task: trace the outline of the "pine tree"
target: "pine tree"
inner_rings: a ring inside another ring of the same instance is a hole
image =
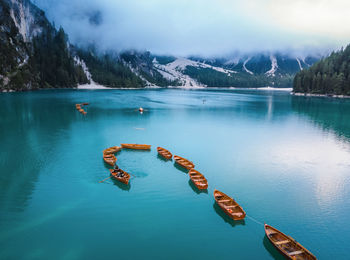
[[[294,92],[307,93],[335,94],[339,95],[343,94],[348,95],[350,94],[350,44],[345,49],[343,48],[337,52],[332,52],[330,56],[316,63],[308,69],[305,69],[296,74],[293,84]]]

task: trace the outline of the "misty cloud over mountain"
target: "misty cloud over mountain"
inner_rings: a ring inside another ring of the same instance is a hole
[[[149,50],[154,53],[163,54],[217,56],[231,54],[235,52],[290,51],[298,54],[322,51],[337,48],[347,44],[350,39],[349,29],[345,26],[350,20],[346,14],[339,13],[336,20],[331,13],[336,8],[341,10],[349,5],[346,1],[337,0],[333,1],[318,1],[314,0],[304,1],[269,0],[265,1],[259,0],[249,2],[222,0],[218,1],[206,0],[199,0],[187,1],[183,0],[173,1],[156,0],[144,1],[131,0],[127,1],[117,0],[35,0],[35,4],[44,9],[49,19],[55,22],[56,26],[62,26],[68,34],[72,42],[82,46],[94,43],[102,50],[107,49],[124,50],[128,49]],[[293,11],[294,5],[303,5],[304,13],[297,13]],[[318,16],[322,16],[322,27],[318,21]]]

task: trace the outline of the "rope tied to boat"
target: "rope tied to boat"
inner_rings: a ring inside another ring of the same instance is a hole
[[[251,219],[251,220],[260,225],[264,226],[264,224],[263,223],[248,215],[245,216]]]

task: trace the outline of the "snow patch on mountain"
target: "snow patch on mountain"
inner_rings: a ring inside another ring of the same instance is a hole
[[[94,81],[93,80],[88,68],[85,62],[77,56],[75,56],[74,59],[76,65],[80,65],[82,68],[86,76],[89,81],[89,83],[80,85],[78,85],[77,89],[109,89],[109,88],[99,84]]]
[[[275,74],[275,73],[278,67],[277,61],[276,57],[271,55],[270,57],[271,65],[271,69],[265,73],[265,74],[269,76],[273,76],[274,78]]]
[[[252,75],[254,74],[254,73],[246,68],[247,61],[248,63],[251,58],[250,57],[244,61],[243,65],[243,69],[248,73]]]
[[[237,73],[237,71],[226,69],[219,67],[214,66],[201,62],[181,57],[177,57],[176,60],[165,65],[159,64],[156,58],[154,58],[153,63],[154,66],[161,75],[165,78],[172,81],[176,80],[180,81],[181,85],[188,87],[203,87],[206,85],[201,84],[196,80],[184,74],[187,66],[190,66],[198,68],[206,68],[214,70],[229,75]]]
[[[303,70],[300,60],[297,58],[295,59],[297,60],[300,70]]]
[[[154,66],[161,75],[165,78],[172,81],[177,80],[181,83],[182,86],[187,87],[203,87],[204,85],[198,82],[187,75],[183,74],[183,72],[186,68],[188,66],[196,66],[197,62],[188,59],[182,58],[177,58],[176,60],[172,62],[165,65],[159,64],[156,59],[153,60],[153,64]]]
[[[146,82],[146,86],[149,87],[157,87],[156,85],[150,82],[140,74],[138,70],[134,68],[130,62],[126,62],[123,60],[122,59],[123,64],[129,68],[134,74],[140,78],[145,82]]]
[[[306,62],[305,59],[306,59],[305,56],[302,60],[304,64],[306,64],[309,68],[311,65]]]
[[[217,71],[220,72],[224,73],[230,76],[232,75],[230,74],[234,74],[238,72],[236,71],[230,70],[219,67],[209,65],[205,64],[200,64],[200,66],[207,68],[209,68]]]

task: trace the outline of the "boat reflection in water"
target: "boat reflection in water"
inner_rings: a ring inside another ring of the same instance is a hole
[[[199,194],[203,193],[208,194],[208,190],[206,189],[199,189],[195,186],[191,180],[191,178],[188,182],[188,183],[191,188],[195,193]]]
[[[114,185],[118,186],[118,188],[122,189],[120,190],[128,191],[132,188],[131,187],[130,183],[126,184],[123,183],[117,180],[112,177],[111,179]]]
[[[223,211],[218,205],[216,202],[214,202],[213,207],[215,211],[222,219],[233,227],[240,225],[245,225],[245,220],[236,220],[236,221],[231,218],[226,214]]]

